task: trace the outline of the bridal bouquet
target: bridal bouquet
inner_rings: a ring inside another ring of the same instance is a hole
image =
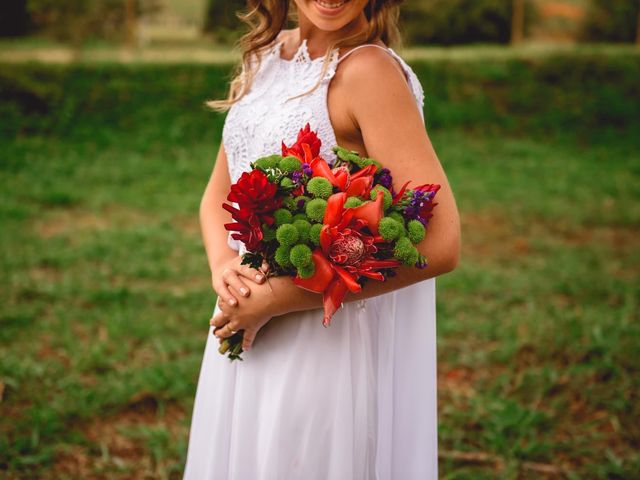
[[[425,238],[425,229],[435,207],[434,198],[441,185],[428,184],[408,189],[408,182],[396,191],[390,171],[375,160],[338,146],[332,148],[337,157],[331,165],[320,154],[321,141],[307,123],[300,131],[294,144],[288,147],[282,142],[282,153],[256,159],[232,187],[227,199],[238,206],[226,203],[222,206],[233,216],[233,222],[224,225],[234,239],[243,242],[247,251],[243,256],[243,262],[259,269],[265,260],[269,266],[269,275],[289,275],[297,286],[323,295],[324,314],[323,325],[329,326],[333,315],[340,307],[347,292],[358,293],[369,279],[381,281],[392,276],[400,265],[426,268],[427,261],[414,246]],[[241,332],[222,341],[220,353],[228,351],[231,358],[238,358],[241,351]]]

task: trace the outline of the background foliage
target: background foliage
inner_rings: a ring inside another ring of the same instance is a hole
[[[223,94],[230,66],[194,65],[0,65],[1,144],[0,181],[9,187],[0,191],[0,358],[0,476],[7,478],[181,478],[192,403],[213,298],[197,220],[197,209],[219,142],[223,116],[204,110],[203,100]],[[462,214],[464,247],[461,268],[438,280],[439,407],[441,468],[443,478],[633,478],[640,469],[638,418],[640,375],[635,357],[639,348],[638,229],[640,221],[639,55],[623,51],[609,57],[569,54],[527,58],[452,60],[413,63],[427,93],[425,109],[429,133],[452,183]]]

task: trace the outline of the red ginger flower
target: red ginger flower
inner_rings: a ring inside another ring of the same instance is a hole
[[[356,294],[362,289],[358,281],[361,276],[383,281],[385,277],[377,270],[396,267],[401,264],[396,260],[379,260],[372,256],[378,249],[375,244],[385,242],[378,234],[378,224],[383,215],[383,193],[379,191],[376,200],[355,208],[343,208],[347,195],[344,191],[333,195],[329,198],[320,236],[321,248],[314,251],[312,257],[316,267],[314,275],[306,280],[300,277],[293,278],[296,285],[314,292],[323,293],[324,313],[323,325],[329,326],[331,318],[341,305],[348,290]]]
[[[231,190],[226,199],[238,204],[238,209],[227,203],[222,204],[224,209],[231,213],[235,222],[225,224],[225,228],[230,231],[237,232],[232,234],[232,238],[242,241],[245,245],[248,251],[255,252],[260,248],[263,237],[261,225],[265,223],[272,226],[274,219],[272,213],[281,206],[282,198],[276,198],[277,190],[277,185],[271,183],[263,172],[257,169],[250,172],[244,172],[235,184],[231,185]]]
[[[311,131],[309,122],[307,123],[304,128],[299,131],[296,142],[292,146],[288,147],[282,141],[282,155],[285,156],[291,155],[296,157],[302,161],[305,161],[305,152],[302,145],[308,145],[312,158],[318,156],[320,151],[321,141],[317,136],[315,131]]]

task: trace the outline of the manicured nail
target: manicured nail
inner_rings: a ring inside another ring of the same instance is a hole
[[[244,295],[246,296],[248,292],[246,288],[242,287],[244,288],[240,288],[240,292]]]
[[[256,279],[257,281],[261,281],[265,278],[262,275],[258,274],[256,275]]]
[[[237,303],[235,299],[231,298],[233,299],[229,299],[228,303],[233,306],[237,304],[235,303]]]

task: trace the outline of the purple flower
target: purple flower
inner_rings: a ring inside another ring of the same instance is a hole
[[[383,186],[388,189],[390,189],[392,185],[393,181],[392,177],[390,173],[390,169],[384,168],[380,171],[377,183]]]
[[[313,174],[313,171],[308,163],[303,163],[302,166],[302,171],[305,175],[310,176]]]
[[[300,183],[301,180],[303,175],[303,172],[299,171],[294,171],[292,175],[292,179],[294,183]]]

